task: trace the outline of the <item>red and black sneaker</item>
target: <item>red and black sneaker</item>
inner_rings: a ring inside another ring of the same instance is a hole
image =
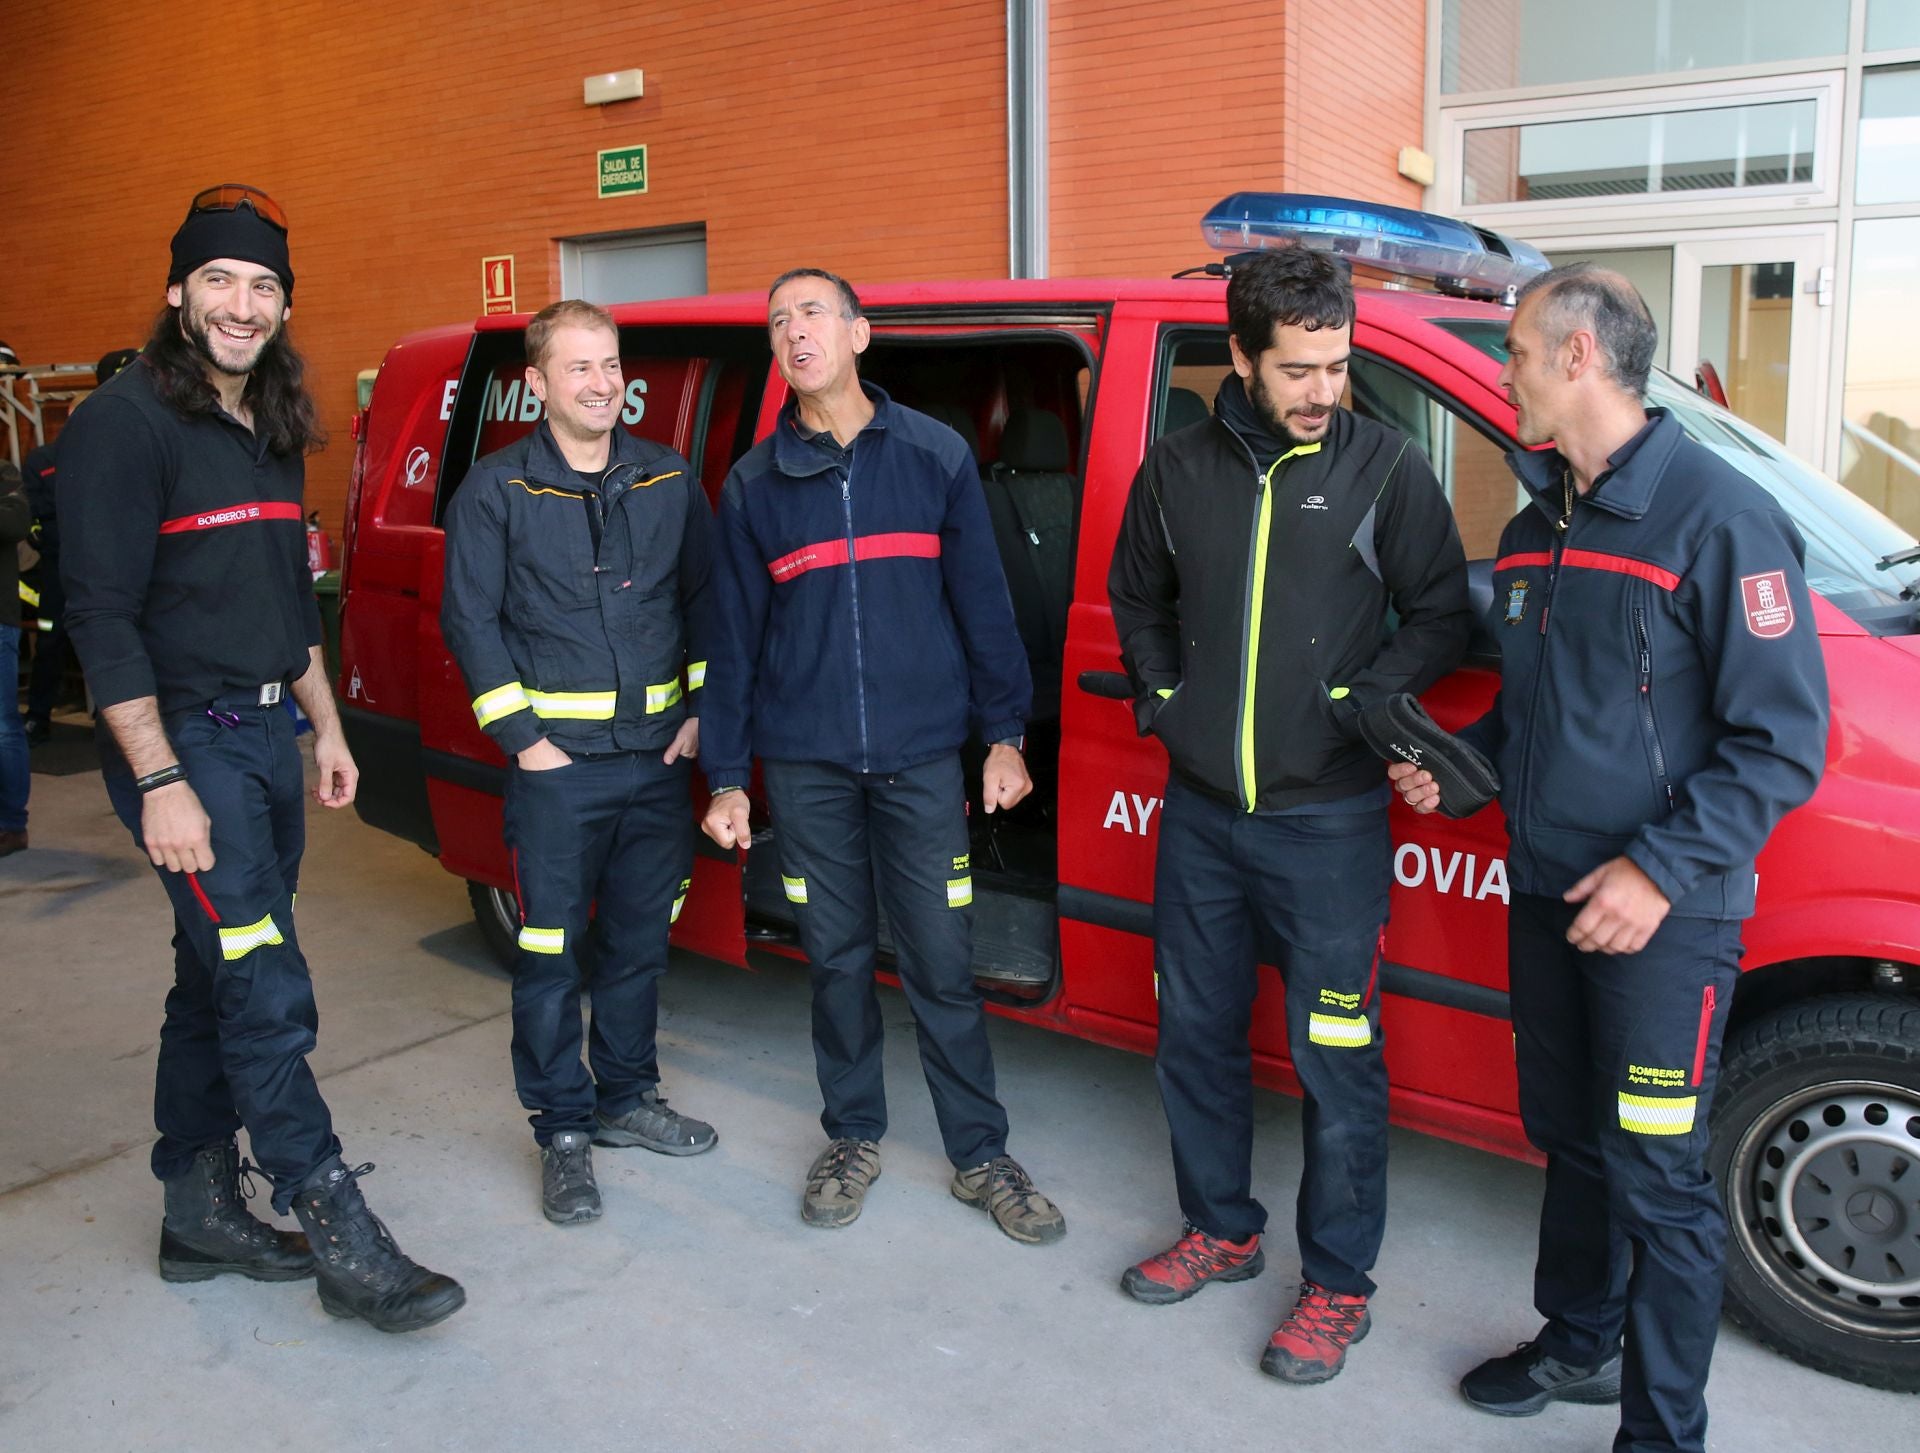
[[[1148,1304],[1169,1304],[1185,1300],[1210,1282],[1238,1282],[1258,1276],[1265,1267],[1258,1233],[1242,1242],[1223,1241],[1189,1226],[1176,1244],[1130,1268],[1123,1275],[1120,1287],[1135,1299]]]
[[[1342,1371],[1348,1347],[1364,1338],[1371,1327],[1367,1297],[1334,1293],[1311,1282],[1305,1282],[1292,1312],[1272,1335],[1261,1359],[1261,1371],[1287,1382],[1307,1384],[1326,1382]]]

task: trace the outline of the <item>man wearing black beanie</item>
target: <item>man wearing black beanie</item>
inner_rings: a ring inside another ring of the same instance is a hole
[[[63,432],[56,486],[70,632],[98,710],[105,785],[115,810],[154,865],[174,909],[175,976],[159,1041],[152,1166],[166,1193],[159,1266],[167,1281],[200,1281],[226,1271],[269,1282],[316,1276],[324,1310],[396,1332],[433,1325],[465,1304],[461,1286],[408,1260],[360,1196],[357,1178],[373,1167],[348,1168],[309,1063],[318,1015],[292,912],[304,839],[302,765],[282,696],[289,691],[312,722],[320,805],[344,809],[358,784],[322,660],[320,623],[306,562],[303,514],[304,455],[321,443],[316,410],[285,328],[293,285],[284,212],[256,188],[225,184],[198,194],[173,239],[166,305],[140,358],[103,383]],[[295,1211],[306,1236],[260,1223],[243,1206],[236,1132],[244,1124],[278,1212]]]

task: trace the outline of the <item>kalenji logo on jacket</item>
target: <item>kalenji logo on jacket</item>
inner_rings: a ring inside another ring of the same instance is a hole
[[[1794,613],[1784,571],[1776,570],[1740,578],[1748,629],[1756,637],[1771,639],[1786,635],[1794,624]]]

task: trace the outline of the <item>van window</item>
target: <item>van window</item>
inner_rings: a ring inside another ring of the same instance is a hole
[[[1492,558],[1502,530],[1524,501],[1518,483],[1504,461],[1504,447],[1486,434],[1461,410],[1406,371],[1356,349],[1349,365],[1349,387],[1343,402],[1355,412],[1401,430],[1427,456],[1454,510],[1468,559]],[[1224,329],[1171,330],[1163,337],[1161,383],[1156,393],[1150,435],[1153,439],[1209,417],[1214,397],[1232,366]]]
[[[1805,573],[1809,587],[1875,634],[1905,635],[1920,629],[1914,601],[1920,596],[1920,561],[1883,566],[1881,562],[1915,548],[1915,538],[1865,501],[1789,453],[1781,445],[1666,372],[1655,369],[1649,381],[1647,404],[1668,410],[1690,436],[1771,494],[1800,530],[1806,543]],[[1500,362],[1505,362],[1504,322],[1439,317],[1431,322]]]
[[[730,467],[751,446],[772,360],[764,330],[744,327],[695,329],[628,327],[621,334],[623,389],[620,424],[636,435],[677,450],[691,461],[711,499],[716,497]],[[543,404],[527,383],[523,333],[479,333],[456,394],[436,521],[472,463],[530,434],[545,415]]]

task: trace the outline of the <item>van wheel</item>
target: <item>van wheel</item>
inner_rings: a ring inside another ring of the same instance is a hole
[[[511,891],[469,880],[466,886],[475,921],[493,957],[502,968],[511,971],[517,962],[520,914],[516,895]]]
[[[1711,1169],[1725,1196],[1731,1229],[1726,1282],[1727,1313],[1759,1340],[1805,1364],[1856,1382],[1900,1391],[1920,1391],[1920,1004],[1890,996],[1829,996],[1791,1005],[1742,1028],[1728,1045],[1712,1123]]]

